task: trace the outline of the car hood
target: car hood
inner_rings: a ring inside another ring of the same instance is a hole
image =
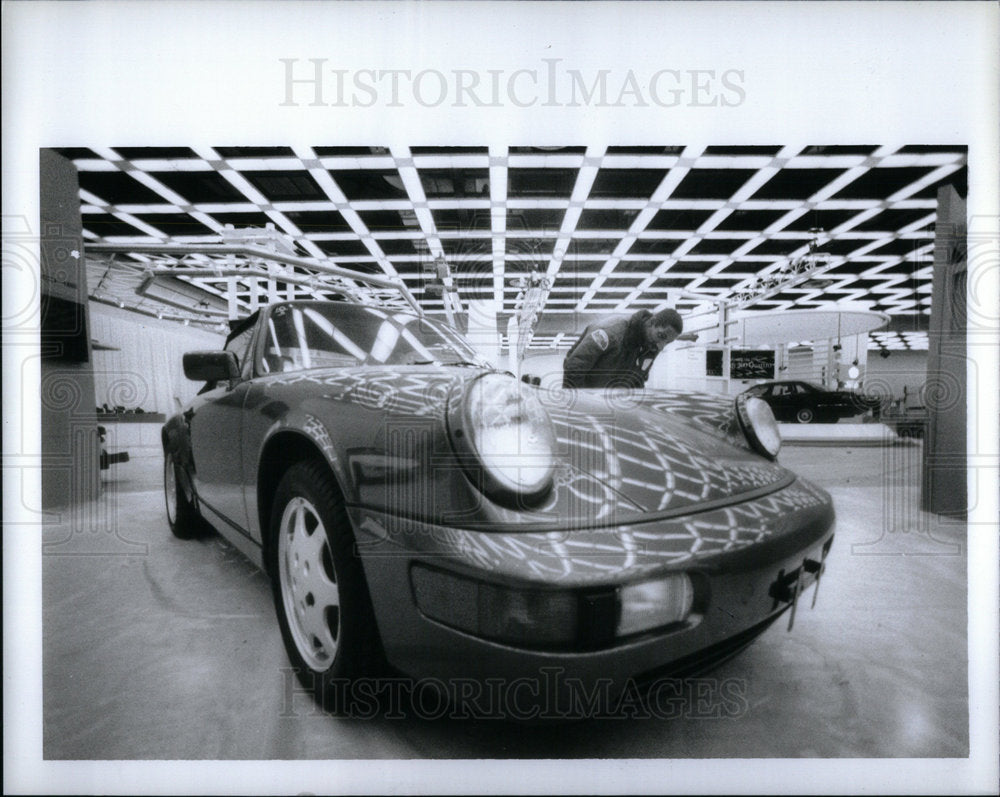
[[[541,390],[541,396],[555,427],[559,450],[565,464],[600,481],[644,515],[667,515],[732,503],[752,495],[761,495],[789,484],[795,477],[788,470],[750,450],[736,424],[732,398],[679,392],[647,390],[615,395],[601,390],[579,390],[555,399]]]
[[[474,510],[488,527],[582,527],[644,521],[725,506],[780,489],[794,481],[794,474],[750,449],[736,422],[733,397],[653,390],[612,393],[602,390],[553,390],[524,386],[535,393],[551,418],[556,440],[556,462],[553,491],[546,501],[528,511],[483,502]],[[330,401],[353,403],[399,423],[433,421],[445,435],[449,403],[459,401],[470,383],[485,372],[475,368],[426,366],[319,370],[276,380],[295,390],[309,383],[319,394],[305,405],[321,415],[321,405]]]

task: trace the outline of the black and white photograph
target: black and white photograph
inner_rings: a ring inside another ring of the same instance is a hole
[[[4,4],[4,503],[5,791],[16,793],[665,793],[991,792],[997,784],[998,219],[997,8],[989,3],[922,3],[907,17],[896,3],[205,3]]]

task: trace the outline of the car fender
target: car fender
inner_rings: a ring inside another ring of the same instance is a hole
[[[267,522],[261,511],[263,506],[269,506],[270,495],[261,495],[262,472],[270,467],[269,461],[276,452],[281,452],[283,461],[278,467],[282,470],[295,459],[290,454],[294,451],[306,456],[313,452],[321,456],[344,497],[352,496],[354,491],[349,476],[327,425],[318,415],[297,408],[275,419],[261,436],[259,444],[247,441],[252,448],[246,451],[245,495],[250,525],[258,527],[250,529],[251,535],[262,542]],[[301,448],[293,442],[297,437],[306,447]],[[273,493],[275,484],[262,488]]]

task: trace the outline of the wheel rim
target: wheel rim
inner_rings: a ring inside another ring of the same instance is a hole
[[[166,507],[168,522],[172,525],[175,523],[177,515],[177,486],[175,469],[173,463],[172,456],[168,454],[165,459],[164,474],[164,487]]]
[[[803,409],[798,412],[798,420],[803,423],[811,422],[813,415],[812,411],[807,409]]]
[[[279,528],[278,561],[283,610],[295,645],[306,664],[315,671],[325,671],[333,664],[339,642],[340,620],[339,591],[326,530],[315,507],[305,498],[295,497],[285,507]]]

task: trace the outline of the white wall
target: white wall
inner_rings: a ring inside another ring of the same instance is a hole
[[[903,398],[903,387],[906,386],[909,393],[919,392],[927,379],[928,351],[892,351],[889,357],[883,358],[875,350],[868,352],[867,371],[863,388],[867,392],[874,392],[880,395],[891,395],[895,399]]]
[[[145,411],[172,414],[178,409],[177,401],[185,403],[196,394],[202,384],[187,380],[183,375],[182,356],[187,351],[222,349],[226,335],[195,327],[186,327],[179,323],[151,318],[102,304],[90,302],[91,339],[100,344],[115,347],[117,351],[94,349],[93,358],[96,404],[107,403],[110,408],[120,405],[130,409],[140,407]]]
[[[650,370],[647,387],[652,388],[697,391],[701,392],[709,389],[706,374],[706,352],[705,347],[673,344],[668,346],[659,354]]]

